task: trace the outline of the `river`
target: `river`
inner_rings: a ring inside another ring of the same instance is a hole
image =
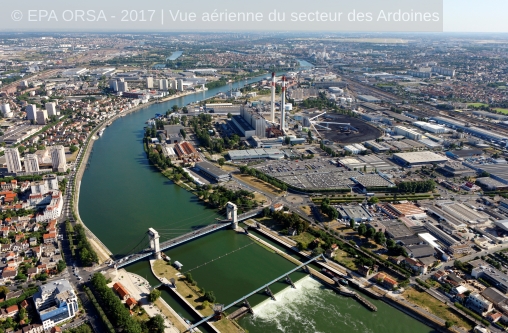
[[[114,254],[128,254],[132,249],[147,246],[146,231],[150,226],[160,232],[163,241],[204,225],[213,223],[217,213],[204,207],[193,195],[173,184],[148,163],[142,146],[143,128],[145,121],[158,113],[162,114],[174,104],[181,106],[213,96],[227,87],[222,87],[157,104],[127,115],[114,122],[94,144],[89,166],[83,175],[79,205],[81,219]],[[431,332],[428,327],[381,302],[376,302],[379,312],[372,314],[354,301],[335,294],[311,280],[303,280],[298,290],[287,289],[287,284],[280,282],[270,287],[280,301],[265,302],[266,296],[258,293],[249,299],[258,315],[240,320],[251,333],[272,332],[307,332],[311,331],[334,332],[357,327],[359,332],[364,332],[363,326],[373,332],[402,332],[410,326],[412,333]],[[213,290],[219,301],[226,305],[294,267],[292,263],[254,243],[247,237],[228,229],[216,232],[166,252],[174,260],[180,261],[184,266],[182,271],[190,271],[199,285],[207,290]],[[127,269],[144,277],[154,285],[155,279],[151,274],[147,260],[128,266]],[[162,297],[178,312],[186,318],[196,320],[195,316],[165,290]],[[265,78],[267,73],[232,85],[234,89]],[[306,275],[301,272],[294,272],[291,277],[295,282]],[[331,321],[330,316],[340,316]]]

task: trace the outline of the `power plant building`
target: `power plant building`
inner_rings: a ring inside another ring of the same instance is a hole
[[[259,138],[266,138],[266,121],[261,115],[257,114],[252,110],[245,107],[240,108],[240,115],[233,116],[230,123],[245,139],[249,139],[253,136],[257,136]]]

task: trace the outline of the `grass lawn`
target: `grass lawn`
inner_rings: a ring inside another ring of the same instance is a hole
[[[222,320],[213,323],[213,327],[214,326],[222,333],[233,333],[246,332],[238,326],[233,323],[233,322],[226,319],[220,319]]]
[[[306,246],[308,246],[315,238],[314,236],[309,233],[305,232],[302,233],[296,236],[289,237],[297,242],[300,242]]]
[[[335,260],[338,262],[342,265],[352,270],[356,270],[357,268],[355,263],[354,262],[354,258],[350,256],[347,252],[340,250],[336,250]]]
[[[478,107],[484,106],[488,106],[488,104],[482,103],[465,103],[469,106]]]
[[[157,276],[162,276],[169,280],[172,278],[175,278],[176,287],[176,291],[183,297],[199,312],[204,316],[208,316],[213,314],[213,310],[209,307],[204,309],[201,308],[203,299],[202,298],[203,295],[199,292],[197,286],[191,286],[184,282],[184,277],[180,273],[180,272],[163,260],[156,260],[154,264],[154,271]]]
[[[412,288],[408,288],[403,294],[407,300],[424,308],[428,311],[441,318],[445,320],[449,320],[453,322],[457,325],[464,328],[468,331],[472,329],[473,327],[470,321],[466,318],[465,318],[454,310],[428,294],[424,292],[419,292]]]
[[[261,191],[269,193],[276,196],[280,196],[283,192],[281,190],[274,186],[266,182],[260,180],[255,177],[249,175],[237,174],[233,174],[233,178],[234,177],[257,189],[261,190]]]
[[[495,110],[504,114],[508,114],[508,109],[504,108],[495,108]]]
[[[301,206],[300,209],[304,212],[310,217],[312,216],[312,212],[310,207],[308,206]]]

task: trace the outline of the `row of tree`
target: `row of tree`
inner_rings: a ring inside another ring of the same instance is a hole
[[[215,208],[220,208],[225,206],[227,202],[232,202],[236,204],[240,213],[243,212],[248,211],[257,206],[253,193],[242,189],[234,191],[229,189],[222,186],[213,187],[213,191],[210,191],[210,186],[203,186],[197,193],[198,197],[205,201],[211,206]]]
[[[283,211],[278,211],[272,212],[268,207],[263,210],[263,215],[271,217],[274,221],[282,225],[286,229],[290,228],[295,229],[298,234],[301,234],[309,229],[309,223],[301,218],[298,214],[294,213],[288,214]]]
[[[398,191],[404,193],[421,193],[428,192],[434,190],[436,186],[435,182],[431,179],[427,179],[429,180],[416,181],[400,182],[397,186]]]
[[[130,315],[130,312],[120,300],[113,290],[107,286],[107,279],[100,273],[95,273],[91,280],[91,284],[93,291],[93,293],[112,324],[117,330],[122,331],[126,333],[163,332],[165,328],[164,323],[164,319],[159,315],[154,316],[147,321],[138,321]]]
[[[385,234],[381,231],[376,232],[374,228],[367,228],[366,224],[362,223],[363,224],[360,224],[357,231],[360,236],[364,236],[368,239],[373,239],[376,243],[381,245],[385,243],[386,242],[386,238]]]
[[[330,200],[327,196],[321,203],[321,211],[328,216],[331,220],[335,220],[338,218],[339,214],[336,208],[331,205],[330,204]]]
[[[76,224],[74,228],[75,244],[77,244],[76,248],[78,253],[78,257],[82,265],[87,266],[92,266],[93,264],[98,262],[98,258],[97,254],[90,243],[86,235],[84,227],[80,224]]]

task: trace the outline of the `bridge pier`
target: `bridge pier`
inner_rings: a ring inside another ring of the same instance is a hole
[[[227,210],[227,216],[226,214],[227,219],[231,221],[231,226],[234,230],[238,228],[238,227],[237,206],[234,204],[230,202],[228,202],[226,206]]]
[[[149,237],[150,247],[153,251],[156,259],[161,259],[161,255],[160,248],[159,239],[160,237],[158,233],[155,229],[151,228],[149,228],[147,233]]]
[[[270,298],[275,301],[276,301],[276,300],[273,293],[272,292],[268,286],[265,289],[265,291]]]
[[[254,312],[250,304],[246,298],[244,301],[244,305],[248,308],[249,311],[253,316]]]
[[[292,288],[296,289],[296,287],[290,278],[288,274],[285,278],[286,282],[292,286]]]

